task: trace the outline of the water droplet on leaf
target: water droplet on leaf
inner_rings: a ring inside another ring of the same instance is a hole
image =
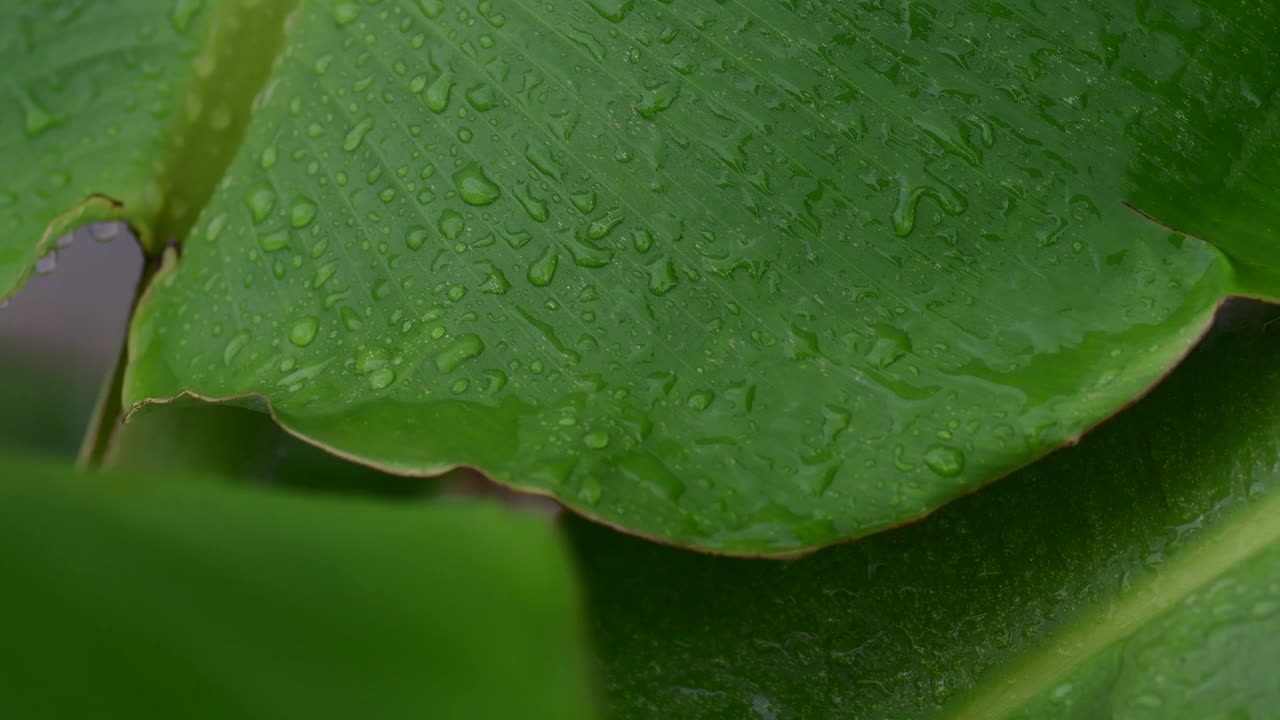
[[[708,408],[714,399],[715,395],[709,391],[695,391],[688,396],[687,405],[692,409],[698,411],[702,411]]]
[[[875,327],[876,339],[865,359],[872,365],[880,369],[886,369],[912,350],[912,344],[908,335],[897,327],[881,324]]]
[[[476,206],[482,206],[491,204],[500,196],[500,187],[487,177],[479,164],[473,162],[454,174],[453,178],[461,197],[466,203]]]
[[[18,92],[18,99],[22,109],[24,120],[24,130],[29,138],[33,138],[50,128],[62,124],[61,118],[51,113],[27,92]]]
[[[560,254],[553,248],[549,246],[543,253],[530,267],[527,274],[527,278],[532,285],[539,287],[548,286],[554,278]]]
[[[634,0],[588,0],[589,5],[602,17],[613,23],[618,23],[622,22],[634,7]]]
[[[299,196],[294,201],[290,211],[290,223],[292,227],[301,229],[309,225],[316,216],[318,208],[315,202],[304,196]]]
[[[429,109],[436,113],[442,113],[448,107],[450,95],[455,82],[452,76],[446,73],[441,75],[425,89],[424,101]]]
[[[186,33],[189,27],[191,19],[199,12],[203,4],[203,0],[176,0],[172,9],[170,16],[170,20],[174,28],[180,33]]]
[[[384,367],[371,372],[368,377],[368,382],[371,389],[376,390],[381,390],[391,385],[394,381],[396,376],[393,370]]]
[[[312,280],[312,288],[320,288],[330,279],[334,276],[339,264],[335,261],[330,261],[317,268]]]
[[[538,222],[545,222],[549,217],[549,211],[546,202],[534,195],[530,189],[526,188],[523,192],[516,194],[517,199],[530,218]]]
[[[345,135],[342,148],[346,151],[351,152],[359,148],[368,132],[372,129],[374,122],[372,117],[367,116],[356,123]]]
[[[336,23],[340,26],[348,25],[358,18],[359,10],[359,6],[352,2],[344,2],[334,6],[334,18]]]
[[[226,226],[228,219],[228,215],[224,212],[213,217],[209,222],[205,229],[204,238],[209,242],[215,242]]]
[[[263,251],[269,253],[278,251],[289,247],[289,236],[286,230],[280,229],[259,236],[259,245]]]
[[[495,91],[492,86],[486,83],[482,83],[467,90],[465,94],[468,104],[479,112],[486,112],[496,107],[498,103]]]
[[[305,316],[294,324],[289,333],[288,338],[293,345],[300,347],[305,347],[311,344],[314,340],[318,331],[318,319],[314,316]]]
[[[409,229],[406,234],[405,241],[406,245],[410,250],[417,251],[423,247],[429,237],[429,233],[427,229],[420,226],[416,226]]]
[[[443,0],[418,0],[418,6],[423,15],[430,19],[436,18],[444,11],[445,7]]]
[[[653,295],[662,296],[671,291],[677,284],[677,279],[673,265],[669,259],[662,259],[647,267],[649,278],[648,288]]]
[[[57,254],[55,250],[51,250],[36,261],[35,268],[36,273],[40,275],[48,275],[54,272],[57,266]]]
[[[924,457],[925,464],[934,472],[943,477],[956,477],[963,471],[965,459],[963,454],[958,450],[950,446],[934,445],[927,450]]]
[[[455,340],[435,357],[434,361],[438,370],[443,373],[449,373],[458,367],[464,362],[480,355],[483,351],[485,346],[480,337],[474,334],[468,334],[460,337]]]
[[[360,330],[363,326],[363,322],[357,312],[350,308],[343,306],[339,311],[340,316],[344,325],[348,331],[354,332]]]
[[[460,237],[465,228],[465,220],[460,212],[450,209],[446,209],[440,215],[437,223],[439,231],[449,240],[455,240]]]
[[[274,207],[276,199],[276,192],[270,187],[264,184],[256,187],[246,196],[246,203],[250,209],[251,215],[255,223],[261,223],[266,220]]]
[[[224,349],[223,359],[225,365],[230,366],[237,355],[247,344],[250,339],[250,333],[246,330],[241,330],[234,335],[228,342]]]

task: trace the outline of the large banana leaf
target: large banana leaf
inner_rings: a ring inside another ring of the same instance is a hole
[[[914,525],[792,562],[770,563],[696,556],[583,526],[576,537],[591,592],[609,702],[615,718],[978,718],[1181,719],[1273,717],[1280,702],[1280,457],[1279,312],[1246,310],[1238,329],[1217,334],[1151,396],[1082,442]]]
[[[15,718],[257,717],[268,718],[584,718],[591,716],[569,566],[555,535],[540,518],[512,514],[494,506],[457,501],[395,506],[380,503],[303,499],[176,477],[77,476],[55,465],[0,457],[0,667],[0,716]]]
[[[238,152],[182,250],[146,295],[133,329],[126,400],[139,405],[185,393],[268,408],[292,431],[343,455],[411,476],[469,464],[514,487],[555,496],[584,514],[632,531],[718,552],[791,553],[871,532],[918,516],[1068,442],[1150,387],[1198,339],[1226,294],[1278,295],[1280,8],[1262,0],[1082,3],[965,0],[954,4],[736,1],[710,4],[599,0],[536,5],[525,0],[302,1]]]

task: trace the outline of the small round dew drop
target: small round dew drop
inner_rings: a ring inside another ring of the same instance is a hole
[[[368,377],[368,382],[371,389],[376,390],[384,389],[392,384],[395,379],[395,374],[393,370],[384,367],[371,372]]]
[[[245,199],[254,222],[261,223],[265,221],[274,207],[276,199],[276,192],[267,185],[259,185],[250,191]]]
[[[345,2],[337,5],[334,9],[334,18],[336,23],[340,26],[345,26],[356,20],[359,14],[359,7],[356,3],[350,2]]]
[[[943,477],[956,477],[963,471],[965,460],[964,455],[958,450],[952,447],[940,445],[934,445],[927,450],[924,456],[925,464],[934,472]]]
[[[314,340],[318,331],[318,319],[314,316],[305,316],[294,324],[289,333],[289,341],[294,345],[300,347],[305,347],[311,344]]]
[[[304,196],[299,196],[294,201],[290,210],[290,223],[292,227],[299,229],[307,227],[316,217],[318,209],[317,204],[309,198]]]
[[[583,438],[584,445],[591,449],[603,449],[608,445],[610,438],[609,433],[601,431],[594,431],[586,434]]]

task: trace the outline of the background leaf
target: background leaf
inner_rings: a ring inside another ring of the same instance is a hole
[[[0,62],[5,68],[5,110],[0,115],[0,149],[4,172],[0,174],[0,299],[13,294],[41,257],[38,270],[49,273],[56,263],[56,241],[75,227],[95,221],[126,219],[139,231],[143,245],[153,249],[171,238],[183,236],[239,145],[250,105],[281,42],[283,18],[293,3],[248,0],[16,0],[0,8]]]
[[[1237,307],[1233,328],[1214,335],[1151,396],[1081,442],[917,524],[793,562],[767,563],[708,557],[667,549],[580,524],[575,537],[595,611],[599,654],[613,716],[620,718],[679,717],[864,718],[907,717],[1147,718],[1266,717],[1280,698],[1272,670],[1280,658],[1280,534],[1280,372],[1273,361],[1280,344],[1274,308]]]
[[[400,505],[298,498],[178,477],[76,476],[58,466],[5,457],[0,466],[0,573],[6,590],[0,594],[0,714],[12,717],[314,717],[585,718],[590,716],[570,570],[554,533],[538,518],[507,512],[491,505],[458,501]]]

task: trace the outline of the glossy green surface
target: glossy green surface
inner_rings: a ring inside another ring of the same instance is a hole
[[[1081,442],[919,523],[795,561],[774,563],[706,557],[649,544],[581,523],[574,534],[594,616],[600,662],[612,716],[618,718],[1052,718],[1269,718],[1280,699],[1274,672],[1280,651],[1280,387],[1278,310],[1247,306],[1228,314],[1229,328],[1217,331],[1153,394]]]
[[[274,0],[13,0],[0,9],[0,66],[5,69],[0,95],[4,100],[0,126],[0,299],[15,293],[32,270],[50,272],[56,264],[56,240],[73,228],[96,220],[125,219],[137,229],[144,245],[154,247],[184,235],[240,142],[250,103],[280,42],[282,18],[293,3]]]
[[[116,475],[80,477],[61,467],[6,457],[0,461],[0,621],[0,715],[7,717],[198,717],[430,717],[490,720],[515,717],[554,720],[591,717],[570,567],[554,533],[540,518],[512,514],[493,505],[458,501],[394,506],[380,503],[305,499],[169,475],[140,479]]]
[[[344,455],[402,474],[429,474],[469,464],[514,487],[556,496],[582,513],[635,532],[722,553],[794,553],[908,521],[1073,439],[1153,384],[1201,334],[1220,298],[1232,292],[1272,295],[1277,236],[1277,5],[1259,0],[1055,4],[972,0],[944,5],[732,2],[705,7],[654,2],[328,2],[304,1],[239,152],[185,245],[183,259],[152,288],[134,322],[126,400],[260,395],[289,429]],[[1165,224],[1202,235],[1212,246],[1169,230]]]

